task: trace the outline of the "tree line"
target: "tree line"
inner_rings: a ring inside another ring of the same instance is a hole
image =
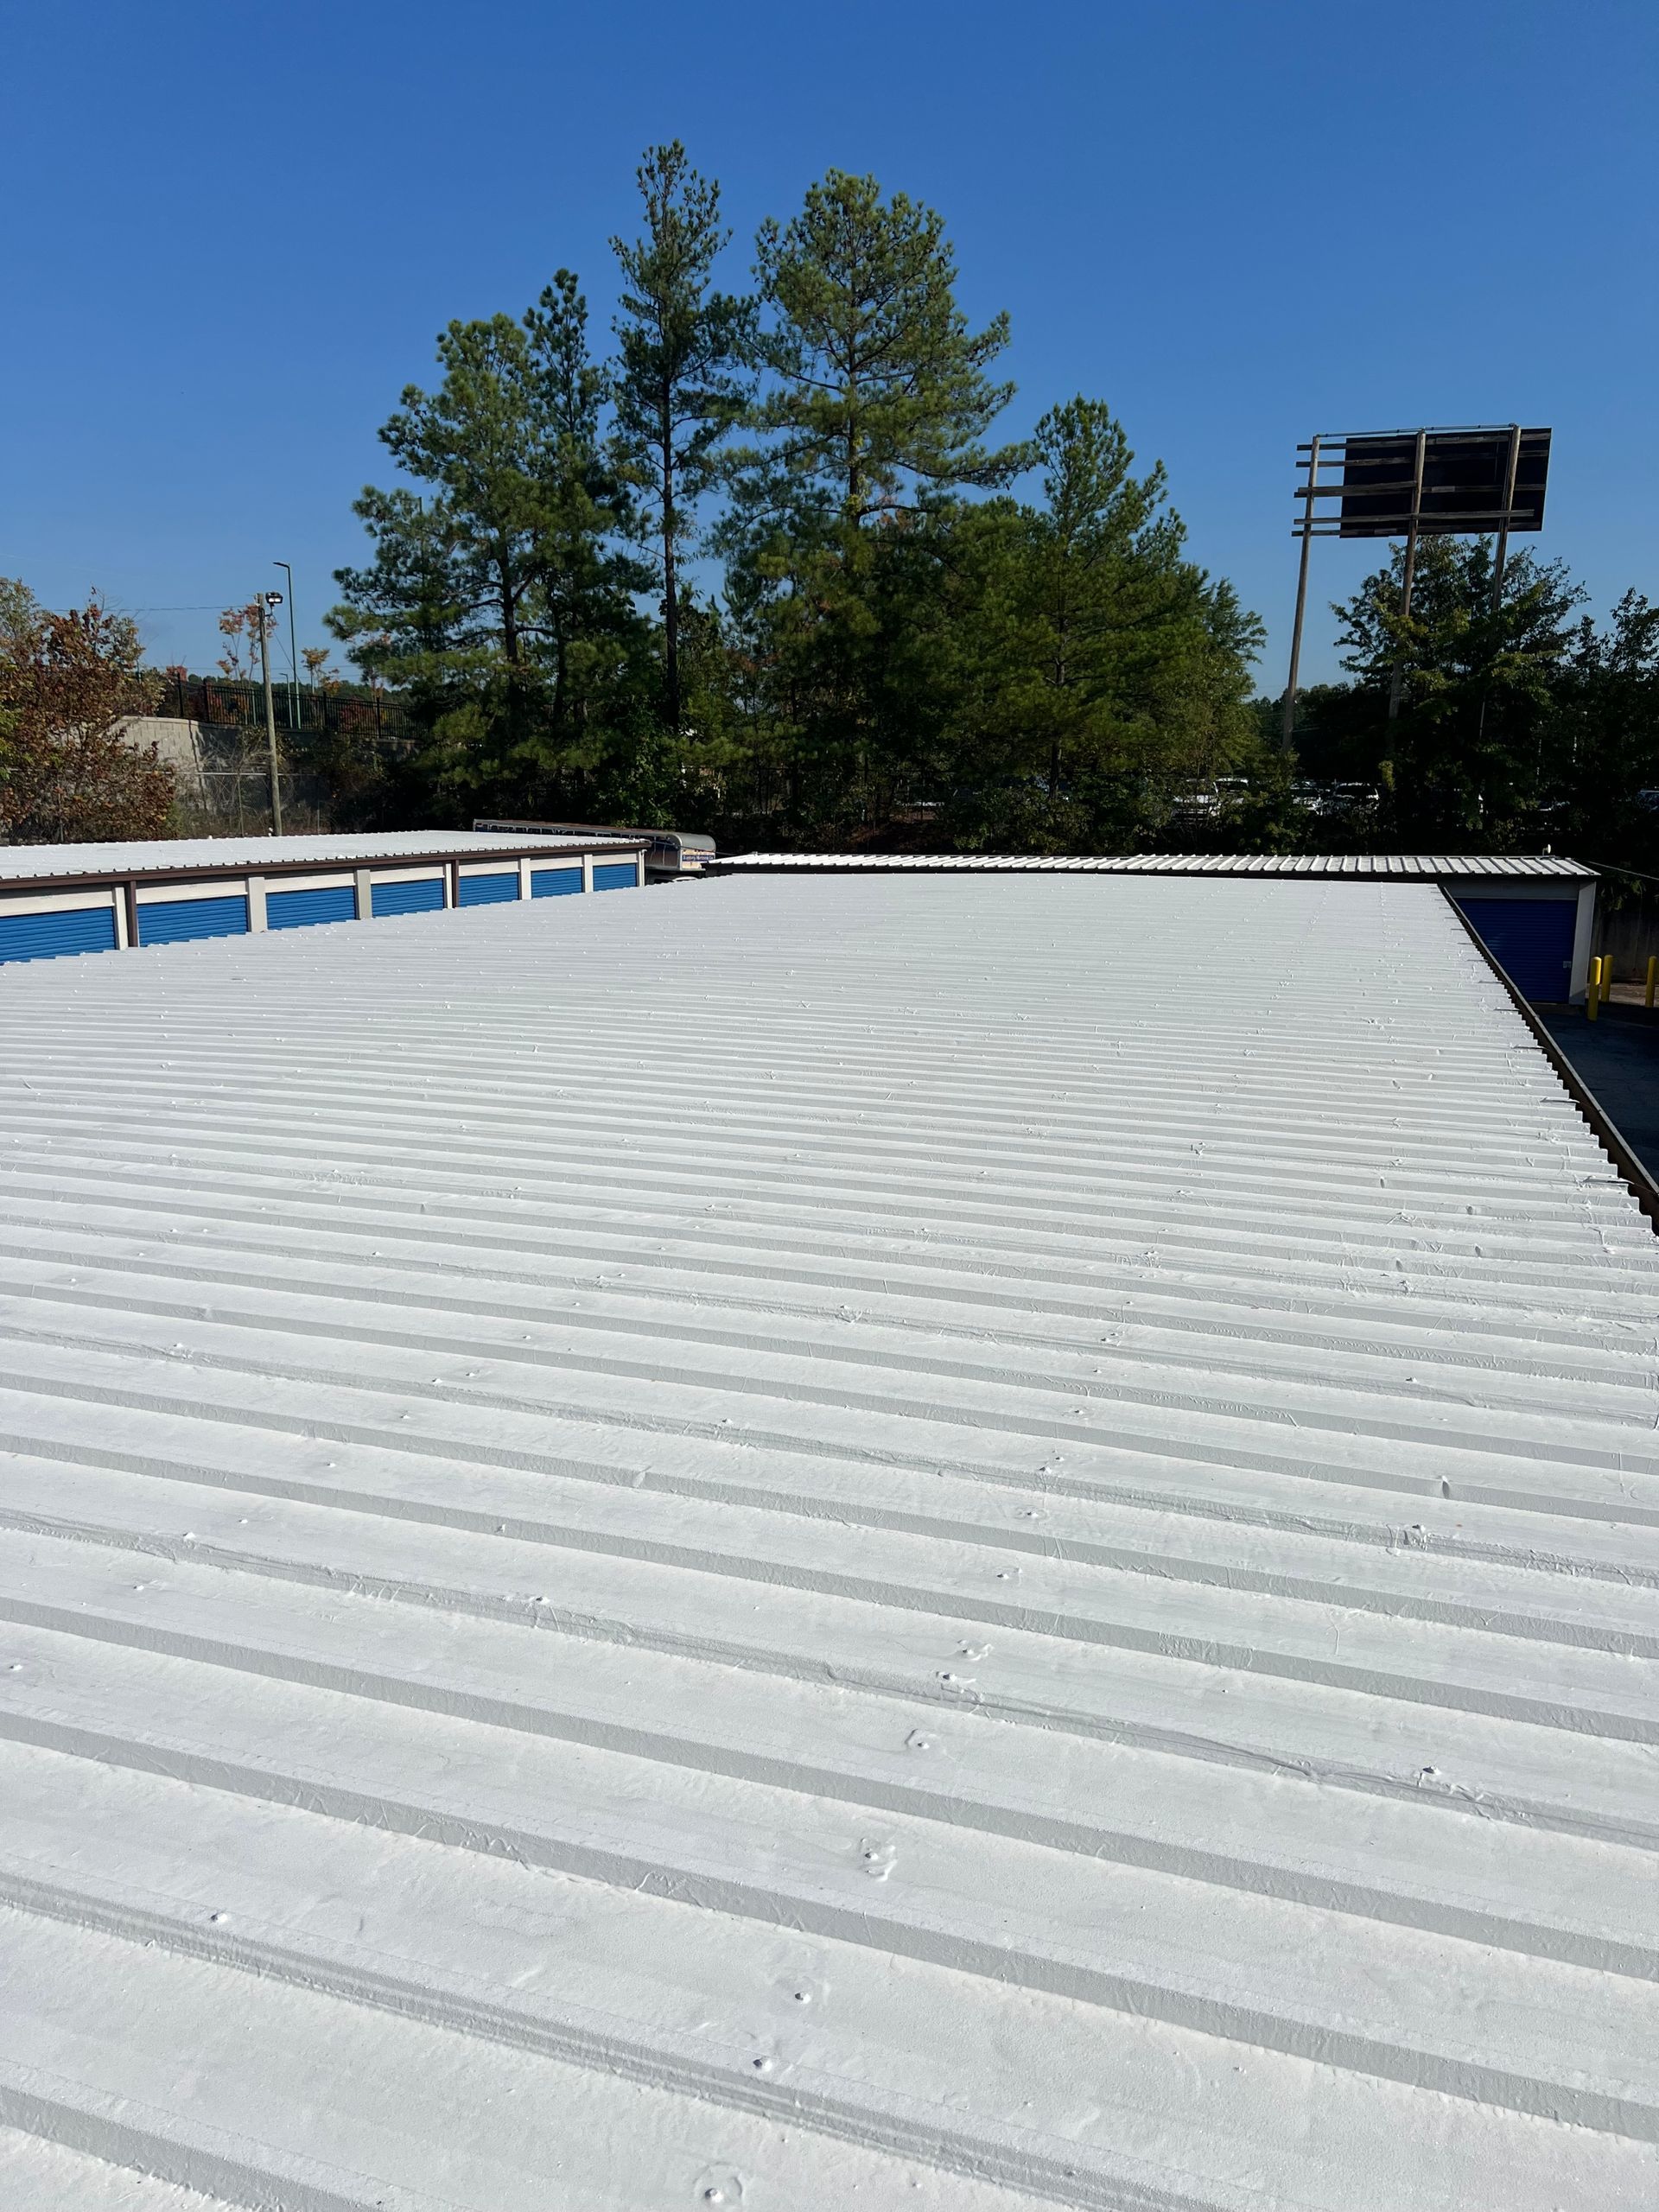
[[[380,435],[406,480],[357,503],[372,549],[365,564],[343,572],[330,626],[359,665],[410,702],[423,741],[388,779],[387,808],[460,819],[476,810],[658,820],[791,846],[886,841],[1086,849],[1145,836],[1194,783],[1251,771],[1261,744],[1249,700],[1261,625],[1189,556],[1160,466],[1138,474],[1125,431],[1102,399],[1080,394],[1049,409],[1027,440],[997,435],[1014,387],[997,372],[1010,336],[1006,315],[974,329],[957,302],[956,258],[938,213],[866,177],[830,171],[789,221],[761,225],[746,290],[722,289],[721,194],[674,143],[645,156],[637,232],[612,241],[621,294],[608,352],[598,358],[577,276],[560,270],[529,311],[448,326],[433,389],[410,386]]]
[[[374,557],[342,574],[333,627],[362,669],[406,699],[423,738],[382,794],[391,810],[461,818],[474,809],[675,822],[741,842],[1083,851],[1165,845],[1291,849],[1571,846],[1639,865],[1659,844],[1659,612],[1632,591],[1599,627],[1561,563],[1514,557],[1495,594],[1491,541],[1427,540],[1408,619],[1400,616],[1400,552],[1338,609],[1348,680],[1306,694],[1292,747],[1281,742],[1279,702],[1253,696],[1261,623],[1190,556],[1161,464],[1138,474],[1125,429],[1102,399],[1080,393],[1048,409],[1028,439],[1001,439],[1007,317],[973,328],[957,302],[955,255],[938,213],[866,177],[830,171],[789,221],[760,226],[744,290],[722,289],[720,194],[675,142],[645,156],[637,233],[612,240],[621,292],[608,353],[596,359],[578,279],[563,270],[524,315],[449,325],[434,391],[410,387],[381,435],[408,481],[359,502]]]
[[[1637,590],[1626,590],[1603,624],[1584,612],[1587,594],[1562,563],[1520,552],[1497,577],[1491,540],[1435,537],[1419,543],[1409,614],[1402,614],[1403,549],[1337,607],[1348,683],[1313,687],[1301,697],[1291,763],[1320,799],[1318,832],[1334,849],[1553,850],[1611,867],[1659,870],[1659,609]],[[1292,804],[1286,824],[1304,838],[1313,830]],[[1279,710],[1262,702],[1264,731]]]
[[[1278,700],[1256,696],[1261,623],[1192,558],[1160,464],[1139,468],[1125,429],[1098,396],[1058,399],[1025,438],[1006,437],[1007,316],[974,327],[958,302],[956,257],[938,213],[867,177],[830,170],[788,221],[762,224],[738,282],[719,191],[675,142],[645,155],[633,231],[612,240],[620,303],[601,347],[576,275],[560,269],[529,309],[448,326],[430,389],[410,385],[380,433],[398,478],[357,501],[369,544],[327,620],[361,677],[342,710],[282,741],[341,827],[448,826],[481,813],[676,824],[739,845],[1061,852],[1123,849],[1554,849],[1659,874],[1659,610],[1633,590],[1598,625],[1564,565],[1518,552],[1497,585],[1490,540],[1427,539],[1419,549],[1411,611],[1401,614],[1401,550],[1338,607],[1346,681],[1306,690],[1287,748]],[[17,584],[0,606],[0,837],[150,835],[168,818],[166,775],[120,759],[111,719],[156,703],[132,626],[99,606],[50,616]],[[259,607],[226,610],[225,675],[238,674]],[[317,650],[306,655],[311,683],[341,689]]]

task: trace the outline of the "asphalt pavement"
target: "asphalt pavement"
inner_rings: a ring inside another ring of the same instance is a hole
[[[1659,1179],[1659,1011],[1614,1002],[1600,1008],[1594,1022],[1589,1020],[1581,1007],[1539,1005],[1533,1008],[1629,1145],[1656,1179]]]

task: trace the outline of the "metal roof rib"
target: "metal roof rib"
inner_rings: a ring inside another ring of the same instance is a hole
[[[1428,881],[1515,875],[1585,882],[1594,880],[1594,871],[1570,860],[1552,856],[1159,854],[1080,856],[977,855],[753,854],[721,855],[709,864],[718,871],[732,873],[785,869],[880,873],[979,872],[1047,873],[1058,869],[1104,874],[1233,875]]]
[[[1488,963],[1436,886],[1242,870],[1176,875],[1058,859],[1039,884],[1020,862],[715,880],[683,896],[478,906],[378,930],[296,931],[0,973],[0,2201],[149,2212],[173,2201],[524,2212],[914,2205],[927,2212],[1647,2209],[1659,2192],[1659,1399],[1652,1354],[1659,1245]]]

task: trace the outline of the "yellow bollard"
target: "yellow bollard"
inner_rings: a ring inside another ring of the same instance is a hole
[[[1602,976],[1602,959],[1599,957],[1591,959],[1587,980],[1586,1012],[1588,1020],[1593,1021],[1597,1019]]]
[[[1644,1004],[1649,1010],[1655,1007],[1656,984],[1659,982],[1659,955],[1649,957],[1647,965]]]

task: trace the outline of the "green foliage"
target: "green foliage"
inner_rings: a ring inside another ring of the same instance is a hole
[[[622,281],[613,361],[594,360],[577,278],[561,269],[528,313],[451,324],[440,338],[435,388],[409,387],[380,434],[404,480],[357,502],[371,546],[328,619],[369,687],[293,748],[345,821],[385,828],[506,811],[709,829],[726,844],[1063,852],[1122,849],[1573,849],[1586,859],[1659,874],[1659,608],[1632,591],[1599,626],[1563,567],[1513,552],[1498,589],[1490,542],[1429,537],[1418,549],[1411,613],[1402,617],[1400,550],[1338,612],[1349,679],[1301,694],[1294,751],[1281,745],[1279,703],[1249,696],[1262,626],[1190,553],[1160,463],[1138,474],[1125,429],[1097,397],[1051,407],[1027,441],[999,439],[1007,317],[974,329],[957,302],[956,257],[939,214],[868,176],[829,170],[791,219],[760,226],[753,299],[720,287],[721,195],[675,140],[644,155],[639,236],[612,240]],[[99,606],[54,617],[0,581],[0,836],[152,834],[166,811],[168,775],[119,740],[118,717],[147,700],[135,635]],[[227,613],[226,671],[235,676],[257,607]]]
[[[1585,594],[1560,563],[1511,555],[1496,592],[1496,551],[1490,541],[1437,538],[1420,546],[1408,620],[1400,618],[1401,550],[1338,609],[1352,682],[1311,687],[1299,701],[1296,752],[1303,842],[1343,849],[1474,849],[1478,852],[1535,852],[1542,847],[1652,868],[1659,847],[1659,613],[1637,593],[1626,593],[1604,629],[1580,612]],[[1389,691],[1398,665],[1398,712],[1389,715]]]
[[[612,392],[614,412],[613,446],[655,543],[663,582],[664,716],[670,731],[683,724],[680,560],[694,535],[696,504],[718,480],[721,444],[744,411],[753,386],[747,365],[753,346],[753,304],[713,289],[713,264],[731,235],[719,221],[719,188],[691,168],[678,140],[648,152],[637,175],[645,208],[645,233],[636,243],[611,240],[625,282],[616,327],[618,357]]]
[[[443,378],[433,394],[411,386],[380,436],[423,492],[366,490],[357,505],[376,547],[372,567],[340,573],[344,599],[328,620],[362,668],[414,693],[429,737],[423,764],[439,810],[453,814],[567,787],[608,787],[613,751],[630,756],[641,675],[652,652],[649,630],[634,601],[646,575],[623,545],[632,520],[626,492],[601,451],[601,411],[607,381],[587,353],[587,308],[571,274],[562,270],[519,323],[505,315],[449,327],[438,341]]]
[[[985,373],[1009,341],[1006,314],[975,334],[955,302],[956,263],[940,215],[899,193],[884,202],[876,179],[832,170],[809,188],[802,212],[784,226],[767,220],[757,237],[757,276],[772,320],[760,340],[760,357],[774,380],[752,418],[768,442],[751,460],[751,490],[784,518],[836,518],[858,527],[966,486],[1000,486],[1018,473],[1029,456],[1021,444],[988,449],[982,441],[1014,390]]]
[[[976,764],[971,784],[957,778],[951,818],[976,842],[998,841],[1010,801],[1016,798],[1028,840],[1050,849],[1122,842],[1161,827],[1181,789],[1232,770],[1252,744],[1247,666],[1261,642],[1260,624],[1240,610],[1232,592],[1185,558],[1180,519],[1166,509],[1162,466],[1136,480],[1126,434],[1103,403],[1078,397],[1044,416],[1036,431],[1046,499],[1038,507],[997,500],[964,515],[958,529],[976,616],[961,626],[965,696],[957,720],[962,747]]]
[[[676,143],[649,150],[638,174],[644,221],[635,241],[613,240],[624,282],[610,370],[589,361],[576,280],[563,272],[529,316],[453,325],[440,341],[441,382],[431,394],[411,387],[382,435],[413,486],[365,493],[358,507],[374,545],[370,565],[344,573],[334,625],[361,667],[397,686],[426,733],[417,766],[430,813],[452,818],[485,804],[660,819],[772,842],[938,841],[1049,849],[1141,842],[1169,824],[1192,781],[1236,774],[1258,758],[1248,676],[1261,628],[1187,554],[1160,466],[1137,476],[1125,432],[1101,401],[1080,397],[1046,414],[1029,442],[995,435],[1014,387],[994,372],[1009,338],[1006,315],[975,331],[957,302],[955,257],[938,213],[865,177],[830,170],[787,224],[764,223],[756,243],[757,301],[718,288],[719,194]],[[724,560],[721,590],[686,589],[685,563],[703,544]],[[1041,493],[1022,501],[1012,487],[1036,463]],[[719,497],[715,530],[699,538],[699,504]]]
[[[1497,591],[1492,542],[1428,539],[1420,548],[1409,619],[1400,617],[1403,556],[1398,549],[1350,601],[1338,606],[1352,682],[1310,687],[1299,699],[1293,823],[1300,843],[1332,849],[1554,850],[1652,871],[1659,862],[1659,612],[1640,593],[1627,592],[1603,627],[1579,612],[1586,594],[1560,564],[1512,553]],[[1264,734],[1278,727],[1279,704],[1258,702]],[[1389,713],[1395,666],[1400,670],[1398,712]]]
[[[899,194],[885,201],[875,180],[830,171],[788,226],[763,225],[757,244],[757,271],[768,317],[757,351],[771,380],[747,418],[759,441],[734,460],[732,502],[721,534],[734,632],[751,681],[753,784],[776,811],[772,834],[827,842],[861,834],[934,785],[950,749],[945,718],[963,603],[953,567],[965,491],[1005,484],[1029,458],[1026,446],[988,447],[985,435],[1013,391],[986,374],[1008,339],[1006,316],[975,334],[955,302],[955,262],[938,214]]]
[[[1408,841],[1468,845],[1529,833],[1541,794],[1543,738],[1555,681],[1571,644],[1571,616],[1583,595],[1559,564],[1540,564],[1524,552],[1509,562],[1500,593],[1495,594],[1494,550],[1491,541],[1429,537],[1419,545],[1410,615],[1400,613],[1403,550],[1339,612],[1347,666],[1382,723],[1377,774],[1386,759],[1392,821]],[[1389,728],[1386,703],[1396,661],[1402,673],[1402,709]]]
[[[1549,713],[1545,721],[1547,785],[1541,810],[1542,824],[1557,846],[1611,865],[1622,862],[1649,874],[1659,873],[1659,608],[1633,589],[1619,600],[1605,630],[1584,618],[1577,626],[1556,680]]]

